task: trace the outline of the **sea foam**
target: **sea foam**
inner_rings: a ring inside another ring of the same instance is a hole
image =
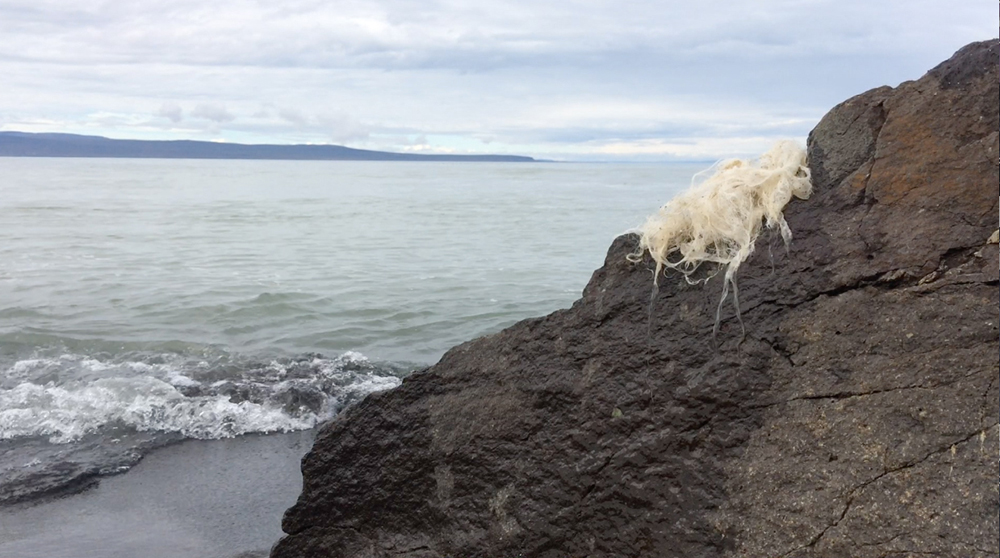
[[[177,433],[189,438],[212,439],[251,433],[284,432],[311,428],[321,421],[331,417],[345,405],[372,392],[392,388],[400,383],[400,378],[374,366],[359,353],[347,353],[336,359],[317,357],[252,365],[234,374],[232,364],[214,367],[202,362],[184,365],[143,361],[112,362],[66,354],[54,359],[23,359],[0,373],[8,388],[0,389],[0,439],[41,436],[53,443],[68,443],[107,427]],[[56,376],[73,379],[59,381]]]

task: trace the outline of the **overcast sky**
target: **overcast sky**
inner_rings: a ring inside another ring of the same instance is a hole
[[[683,0],[506,0],[135,0],[0,0],[0,130],[67,132],[139,139],[193,139],[253,143],[327,143],[393,151],[521,154],[567,160],[700,160],[762,152],[777,138],[803,139],[821,116],[835,104],[873,87],[917,78],[966,43],[996,37],[1000,23],[994,0],[801,0],[711,1]]]

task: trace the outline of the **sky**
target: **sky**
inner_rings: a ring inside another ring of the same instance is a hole
[[[803,140],[829,108],[870,88],[916,79],[967,43],[997,37],[1000,17],[992,0],[763,0],[748,1],[636,0],[267,0],[0,0],[0,130],[76,133],[130,139],[187,139],[249,143],[316,143],[401,152],[518,154],[557,160],[596,161],[691,161],[760,154],[778,139]]]

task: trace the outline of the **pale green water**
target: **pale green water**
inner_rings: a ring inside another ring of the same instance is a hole
[[[209,345],[248,355],[295,355],[307,352],[339,353],[353,349],[378,360],[431,363],[452,345],[570,304],[576,299],[615,235],[638,224],[688,180],[697,167],[617,165],[44,159],[0,158],[0,354],[8,362],[52,346],[72,353],[115,352],[123,350],[186,351],[193,345]]]

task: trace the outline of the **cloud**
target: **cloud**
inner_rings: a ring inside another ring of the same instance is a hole
[[[192,117],[205,119],[217,123],[227,123],[235,120],[235,116],[226,110],[224,105],[216,103],[199,103],[191,112]]]
[[[364,124],[352,117],[342,114],[326,114],[316,117],[318,127],[329,139],[335,143],[349,143],[361,140],[365,140],[369,138],[371,134],[371,127]]]
[[[34,130],[102,133],[119,137],[207,138],[259,143],[332,142],[367,148],[414,148],[405,142],[424,135],[428,148],[581,157],[656,157],[730,155],[777,136],[803,137],[830,106],[872,87],[915,78],[968,42],[997,35],[998,18],[990,3],[946,0],[728,0],[707,5],[679,0],[573,0],[555,3],[520,0],[457,2],[450,0],[345,0],[330,4],[313,0],[220,0],[210,3],[191,0],[132,2],[125,0],[16,0],[0,3],[0,62],[0,114],[11,114],[4,127],[29,126]]]
[[[298,126],[305,126],[308,120],[302,113],[301,111],[285,108],[278,111],[279,117]]]
[[[172,122],[177,123],[183,119],[183,112],[180,106],[175,103],[167,102],[168,103],[163,103],[155,115],[166,118]]]
[[[530,65],[590,65],[624,57],[677,62],[720,56],[745,60],[802,58],[818,54],[894,53],[915,55],[957,48],[955,35],[984,37],[996,35],[996,16],[981,3],[940,0],[887,0],[878,2],[809,0],[720,1],[709,6],[680,0],[637,0],[624,3],[602,0],[541,3],[529,0],[484,1],[471,5],[442,0],[415,3],[409,0],[349,0],[333,3],[291,0],[256,3],[243,0],[219,0],[210,4],[188,0],[137,4],[124,0],[67,2],[41,0],[36,3],[7,3],[0,10],[7,47],[0,47],[4,54],[22,59],[53,62],[160,63],[227,66],[416,69],[438,68],[473,71]]]

